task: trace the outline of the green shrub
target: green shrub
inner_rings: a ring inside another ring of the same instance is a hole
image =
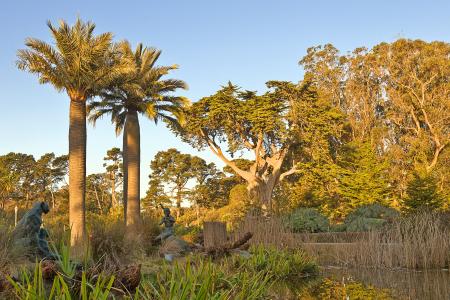
[[[298,208],[288,216],[286,220],[286,224],[295,232],[324,232],[329,231],[329,221],[326,216],[325,216],[320,213],[315,209],[311,208]]]
[[[392,221],[398,217],[399,213],[394,209],[375,203],[358,207],[358,208],[347,216],[344,222],[347,231],[351,232],[358,231],[367,231],[374,230],[378,229],[382,227],[387,223]]]
[[[347,229],[347,227],[345,223],[340,223],[338,224],[332,224],[330,227],[330,231],[333,232],[345,232]]]

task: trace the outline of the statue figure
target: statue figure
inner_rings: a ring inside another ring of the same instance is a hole
[[[164,212],[164,215],[159,224],[160,225],[164,224],[164,228],[161,234],[160,234],[153,240],[156,242],[161,242],[171,236],[174,235],[174,230],[173,226],[175,222],[175,218],[171,215],[170,214],[170,210],[169,208],[165,208],[161,203],[160,205]]]
[[[49,236],[48,231],[41,227],[38,233],[38,247],[37,252],[40,257],[52,260],[56,260],[60,257],[54,253],[50,250],[49,245],[47,240]]]
[[[49,205],[45,202],[38,202],[33,205],[32,209],[28,211],[18,223],[13,232],[13,236],[15,241],[15,245],[31,252],[32,256],[37,256],[44,259],[57,259],[57,255],[56,255],[50,251],[47,240],[48,236],[48,233],[45,229],[41,228],[42,224],[42,214],[47,214],[50,210]]]

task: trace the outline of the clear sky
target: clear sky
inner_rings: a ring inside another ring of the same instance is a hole
[[[400,37],[416,39],[450,41],[450,1],[383,0],[327,1],[289,1],[237,0],[215,1],[178,0],[108,1],[92,0],[88,1],[48,0],[3,0],[0,9],[0,155],[11,151],[29,153],[38,157],[47,152],[54,152],[59,155],[68,152],[68,128],[69,100],[66,94],[58,93],[49,85],[39,85],[35,76],[18,70],[15,66],[17,48],[23,48],[25,37],[35,37],[51,42],[46,20],[55,22],[61,18],[73,24],[77,16],[97,23],[96,33],[111,31],[117,40],[127,39],[134,44],[139,42],[162,49],[160,64],[180,64],[180,69],[171,75],[187,82],[190,90],[182,93],[193,101],[211,94],[229,80],[246,89],[263,91],[267,80],[284,80],[299,81],[303,73],[298,63],[308,47],[331,42],[344,53],[362,45],[369,47],[383,41],[392,41]],[[149,163],[157,151],[175,147],[181,151],[198,155],[209,161],[219,162],[207,151],[199,153],[186,144],[182,143],[161,124],[156,126],[141,117],[141,137],[142,161],[141,170],[142,194],[146,191],[149,171]],[[96,128],[88,126],[87,174],[103,171],[102,164],[106,150],[114,146],[121,147],[121,138],[117,138],[108,118],[98,121]]]

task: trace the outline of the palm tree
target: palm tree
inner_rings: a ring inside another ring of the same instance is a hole
[[[119,60],[112,43],[112,33],[94,34],[95,25],[90,22],[84,22],[78,19],[73,26],[69,26],[66,22],[61,20],[58,27],[54,27],[50,21],[47,24],[51,32],[54,42],[54,46],[38,39],[28,38],[25,44],[27,48],[18,51],[18,59],[17,64],[18,68],[37,75],[41,84],[49,83],[53,85],[57,91],[63,91],[67,93],[70,99],[69,152],[69,218],[71,229],[71,245],[81,251],[86,238],[85,219],[86,160],[86,101],[97,95],[100,91],[113,82],[118,76],[122,76],[130,70],[132,62],[126,62],[123,58]]]
[[[127,59],[133,58],[135,68],[133,72],[121,78],[114,87],[106,90],[101,96],[100,100],[91,102],[88,106],[89,120],[95,124],[96,120],[106,114],[110,114],[112,123],[114,122],[117,136],[123,131],[123,141],[124,193],[124,212],[125,222],[130,232],[135,231],[140,222],[140,131],[138,114],[142,114],[156,123],[160,120],[167,122],[176,127],[182,119],[182,109],[187,103],[187,98],[169,95],[178,89],[186,89],[187,85],[183,81],[174,79],[162,79],[169,71],[177,69],[177,65],[169,66],[156,66],[155,64],[162,51],[152,48],[145,48],[142,44],[138,44],[134,52],[128,41],[119,44],[121,55]]]

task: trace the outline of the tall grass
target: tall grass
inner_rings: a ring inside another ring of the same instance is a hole
[[[431,212],[426,212],[418,214],[412,215],[400,218],[394,222],[388,227],[378,231],[372,231],[367,234],[362,236],[362,239],[354,243],[334,243],[320,244],[308,243],[302,245],[311,254],[317,257],[319,263],[333,265],[396,268],[423,269],[444,268],[449,266],[450,260],[450,225],[442,214]]]
[[[375,231],[360,233],[332,233],[300,234],[294,233],[285,226],[282,218],[277,216],[266,217],[255,215],[248,215],[231,235],[231,240],[237,240],[247,232],[253,232],[253,238],[249,241],[253,245],[275,246],[279,249],[287,248],[296,249],[301,248],[315,258],[319,264],[326,265],[378,267],[393,268],[428,269],[449,267],[450,261],[450,223],[449,216],[438,212],[424,212],[416,214],[400,217],[387,226]]]
[[[294,248],[299,246],[299,241],[294,233],[286,227],[281,217],[277,216],[266,217],[258,214],[248,214],[230,235],[231,240],[235,241],[243,237],[247,232],[251,232],[253,236],[249,244],[256,245],[274,246],[280,249],[285,248]]]

